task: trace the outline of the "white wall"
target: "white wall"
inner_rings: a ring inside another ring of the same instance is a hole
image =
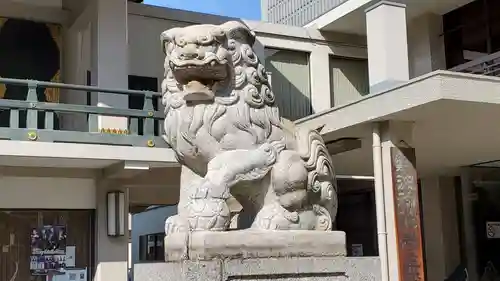
[[[155,208],[136,214],[132,215],[132,252],[131,256],[132,261],[132,265],[139,262],[139,237],[143,235],[159,233],[163,233],[164,231],[165,219],[177,213],[177,206],[167,206],[165,207],[161,207]]]
[[[439,69],[446,69],[446,64],[444,46],[444,39],[442,35],[442,18],[440,15],[432,14],[425,14],[418,17],[409,22],[407,27],[408,31],[408,49],[409,61],[410,79]]]
[[[4,177],[0,177],[0,204],[1,208],[11,209],[18,208],[49,209],[96,209],[96,187],[93,179],[63,178],[35,177],[12,177],[8,176]]]
[[[64,34],[62,76],[63,82],[71,84],[86,85],[87,79],[87,73],[91,68],[91,28],[90,23],[80,30],[66,29]],[[62,129],[66,130],[81,131],[88,131],[87,115],[83,114],[59,114],[60,116]],[[82,91],[64,90],[61,93],[61,103],[87,105],[87,93]]]
[[[423,225],[425,241],[425,248],[426,254],[425,258],[427,270],[427,277],[429,281],[440,281],[449,276],[460,262],[460,254],[459,250],[460,246],[457,208],[455,200],[455,186],[453,177],[435,177],[431,178],[422,178],[422,203]]]
[[[20,3],[32,5],[42,6],[46,7],[50,7],[61,8],[62,6],[62,0],[9,0],[12,2],[16,3]],[[83,0],[78,0],[81,1]]]
[[[164,55],[161,48],[160,39],[160,34],[164,31],[171,28],[185,26],[188,24],[175,21],[142,16],[143,15],[129,15],[128,21],[129,27],[128,37],[129,45],[129,74],[134,75],[153,77],[157,77],[160,85],[164,72],[163,67]]]

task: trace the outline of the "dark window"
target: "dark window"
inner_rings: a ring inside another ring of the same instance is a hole
[[[164,243],[165,233],[157,233],[155,234],[143,235],[139,237],[139,261],[164,261]]]
[[[447,67],[450,68],[478,58],[484,55],[491,54],[500,51],[500,1],[496,0],[477,0],[470,3],[448,13],[443,16],[443,25]]]
[[[134,90],[140,90],[158,92],[158,79],[153,77],[145,77],[141,76],[129,75],[128,79],[129,89]],[[129,108],[134,109],[143,110],[144,106],[144,96],[140,95],[129,95]],[[143,121],[145,120],[140,120],[138,126],[139,135],[143,135]],[[159,135],[159,124],[156,119],[154,129],[154,135],[157,136]],[[156,97],[153,101],[153,107],[156,112],[158,109],[158,100]]]

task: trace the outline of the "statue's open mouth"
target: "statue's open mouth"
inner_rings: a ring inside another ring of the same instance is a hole
[[[215,97],[215,93],[222,85],[226,79],[228,74],[227,65],[218,63],[215,59],[211,61],[201,63],[200,61],[184,62],[182,64],[178,64],[171,62],[170,66],[176,79],[183,87],[183,91],[185,92],[184,99],[187,101],[202,101],[213,100]]]

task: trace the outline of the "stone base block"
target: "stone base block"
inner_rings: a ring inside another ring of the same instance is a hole
[[[208,231],[204,232],[180,233],[171,234],[165,238],[165,256],[167,261],[178,261],[185,260],[204,261],[216,259],[224,260],[231,259],[270,258],[274,257],[278,258],[287,257],[337,257],[346,255],[346,240],[345,233],[340,231],[305,231],[301,230],[291,231],[271,231],[237,230],[239,231],[217,232],[212,232]]]
[[[134,281],[235,281],[239,280],[252,281],[348,281],[380,281],[380,267],[378,257],[360,258],[332,257],[297,257],[295,258],[265,258],[234,260],[188,261],[160,263],[138,264],[134,265]]]

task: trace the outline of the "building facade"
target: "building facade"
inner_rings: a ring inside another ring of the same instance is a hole
[[[499,224],[497,195],[500,130],[494,121],[499,113],[497,92],[500,88],[498,76],[498,2],[481,0],[379,2],[360,0],[318,2],[318,8],[307,8],[309,22],[295,26],[244,21],[257,35],[255,50],[269,71],[280,112],[298,125],[321,130],[333,158],[339,181],[339,212],[335,228],[346,231],[348,251],[351,255],[380,256],[383,280],[413,280],[405,275],[416,271],[428,280],[444,280],[462,267],[467,269],[470,280],[477,280],[491,267],[498,267],[498,242]],[[176,205],[179,189],[179,167],[172,152],[161,139],[163,114],[158,92],[163,75],[163,53],[158,43],[159,33],[172,27],[201,23],[222,23],[229,18],[156,7],[119,0],[15,0],[0,4],[0,141],[0,226],[1,264],[0,281],[39,280],[69,271],[86,272],[85,280],[125,280],[133,250],[141,244],[133,235],[143,236],[143,244],[158,247],[163,223],[148,223],[147,215],[159,210],[144,210],[151,205]],[[411,233],[416,263],[402,254],[400,212],[412,218],[420,231]],[[46,244],[52,245],[67,266],[50,266],[39,256]],[[416,162],[400,167],[405,149],[411,149]],[[275,1],[284,17],[294,9],[283,6],[300,1]],[[401,171],[407,172],[404,192],[397,191]],[[137,213],[128,232],[129,221],[125,219],[129,213]],[[158,251],[154,249],[146,260],[157,259]],[[161,222],[169,213],[154,216]],[[404,270],[410,264],[417,264],[416,269]],[[61,239],[47,238],[57,233]],[[317,2],[308,1],[308,7]]]
[[[83,280],[126,280],[133,260],[135,233],[152,234],[161,232],[141,228],[141,223],[126,219],[129,213],[139,213],[154,205],[171,205],[177,203],[179,188],[179,166],[172,152],[161,139],[163,111],[158,91],[163,77],[164,56],[158,42],[160,33],[169,28],[199,23],[221,23],[231,19],[157,7],[120,0],[91,0],[85,1],[47,0],[41,1],[17,0],[0,2],[0,55],[2,63],[0,73],[0,162],[2,182],[0,189],[0,267],[0,280],[55,280],[74,273]],[[331,45],[317,30],[253,22],[245,22],[259,36],[255,50],[272,72],[273,87],[294,96],[294,101],[282,95],[278,101],[283,112],[289,118],[295,120],[329,108],[330,101],[324,85],[329,84],[328,59],[332,54],[355,59],[366,59],[366,50],[363,46]],[[146,245],[159,243],[159,236],[147,236]],[[147,224],[162,230],[164,218],[160,218],[161,224]],[[140,216],[156,210],[149,210]]]
[[[341,81],[336,74],[332,76],[332,108],[295,121],[300,126],[320,129],[326,141],[335,144],[340,153],[332,152],[338,173],[342,175],[370,176],[374,178],[374,189],[377,213],[378,245],[384,280],[413,280],[408,275],[410,271],[417,271],[428,280],[441,280],[467,273],[469,280],[479,280],[493,274],[499,266],[497,226],[499,202],[497,198],[498,174],[498,151],[496,147],[497,129],[488,122],[499,109],[496,94],[498,82],[498,25],[498,2],[485,0],[469,1],[366,1],[348,0],[335,7],[318,11],[310,22],[298,25],[320,30],[322,34],[332,33],[365,41],[367,53],[366,76],[352,63],[339,71],[344,79],[350,80],[354,91],[336,90]],[[400,153],[407,153],[412,150],[412,173],[402,168]],[[405,219],[413,216],[412,222],[421,230],[409,234]],[[349,101],[336,102],[348,93],[355,93]],[[289,11],[293,1],[283,1],[284,11]],[[360,87],[357,81],[364,81],[364,87]]]

